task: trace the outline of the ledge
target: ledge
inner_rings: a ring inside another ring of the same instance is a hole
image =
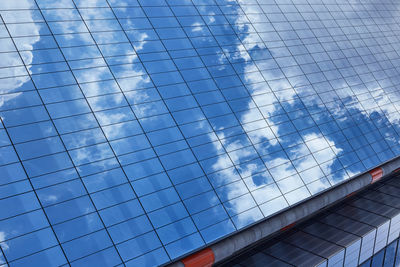
[[[169,265],[171,267],[208,267],[215,263],[220,262],[250,246],[262,240],[272,236],[276,233],[282,231],[289,229],[299,222],[304,220],[309,217],[328,207],[383,178],[392,173],[400,170],[400,156],[362,174],[338,184],[333,187],[321,192],[313,197],[302,201],[274,215],[243,230],[214,243],[207,248],[195,252],[189,256]],[[208,261],[203,261],[203,259],[196,259],[196,257],[203,257],[206,253]]]

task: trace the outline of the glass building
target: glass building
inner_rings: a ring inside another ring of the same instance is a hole
[[[0,0],[0,266],[149,266],[169,264],[263,221],[395,158],[400,155],[400,90],[400,12],[399,2],[393,0]]]

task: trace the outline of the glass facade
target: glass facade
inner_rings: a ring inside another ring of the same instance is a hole
[[[372,258],[360,265],[362,267],[382,267],[380,266],[389,267],[396,267],[400,266],[400,251],[398,248],[398,244],[399,240],[398,239],[394,241],[389,245],[372,257]]]
[[[400,155],[399,94],[400,73],[399,4],[393,0],[345,1],[341,0],[20,0],[0,0],[0,264],[54,266],[66,265],[147,266],[166,264],[238,231],[358,174]]]

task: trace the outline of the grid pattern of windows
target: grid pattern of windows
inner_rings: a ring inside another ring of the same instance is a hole
[[[0,0],[0,264],[19,265],[117,265],[146,266],[165,264],[227,236],[334,185],[400,155],[399,134],[400,35],[399,16],[400,8],[396,0],[274,0]]]
[[[372,258],[360,265],[360,267],[380,267],[382,266],[387,267],[400,266],[400,252],[398,242],[399,244],[399,239],[397,239],[390,244],[375,255]]]

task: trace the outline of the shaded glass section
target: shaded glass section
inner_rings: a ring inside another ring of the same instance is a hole
[[[372,267],[378,267],[382,266],[387,267],[400,266],[400,252],[398,248],[398,245],[399,239],[397,239],[390,244],[382,250],[373,256],[373,257],[362,264],[359,266]]]
[[[63,0],[0,0],[0,261],[15,265],[101,265],[113,266],[123,263],[132,266],[165,264],[261,220],[281,210],[400,155],[399,134],[399,6],[397,1],[291,0]]]

